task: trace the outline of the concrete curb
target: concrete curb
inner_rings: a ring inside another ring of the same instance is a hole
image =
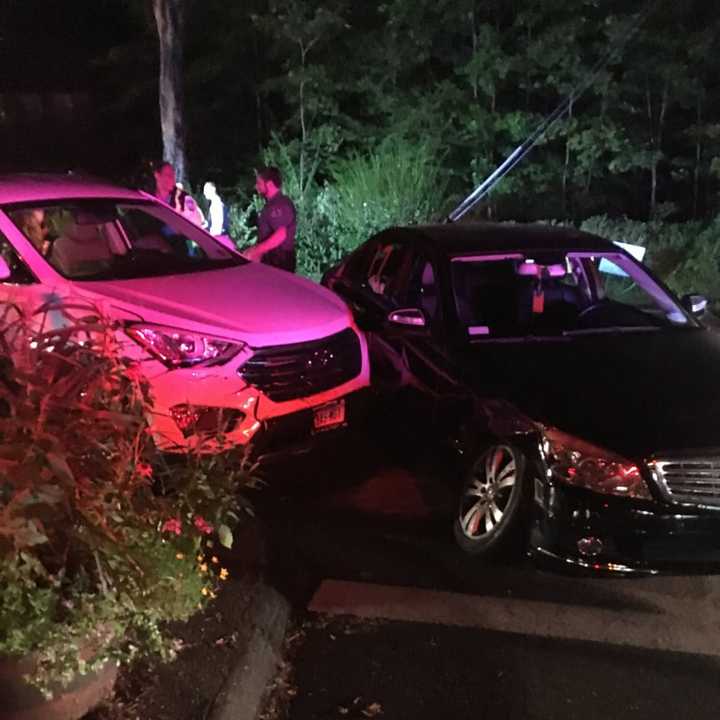
[[[250,611],[252,631],[246,650],[227,679],[216,699],[208,716],[208,720],[254,720],[260,712],[265,695],[271,681],[275,677],[281,657],[281,651],[290,617],[291,608],[287,600],[278,592],[260,580],[257,584]]]

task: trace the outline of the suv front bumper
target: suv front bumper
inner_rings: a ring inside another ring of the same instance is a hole
[[[373,395],[368,387],[340,398],[345,402],[345,418],[343,423],[321,430],[315,430],[314,425],[315,408],[308,408],[284,416],[272,418],[264,422],[254,437],[248,448],[250,458],[259,462],[266,463],[292,455],[306,453],[328,442],[334,442],[338,434],[353,429],[362,424],[369,415]]]

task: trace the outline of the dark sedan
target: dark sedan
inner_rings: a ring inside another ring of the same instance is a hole
[[[669,570],[686,572],[720,566],[720,336],[699,322],[707,302],[698,294],[679,299],[623,248],[596,236],[558,227],[496,224],[447,225],[391,228],[373,237],[325,275],[323,282],[347,301],[370,341],[373,383],[391,396],[403,397],[410,414],[453,442],[463,455],[465,472],[453,529],[458,542],[468,552],[486,556],[525,544],[532,554],[580,567],[623,572]]]

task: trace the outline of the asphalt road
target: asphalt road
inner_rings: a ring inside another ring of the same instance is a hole
[[[379,717],[394,720],[423,720],[432,718],[567,719],[717,718],[720,714],[720,577],[673,577],[632,579],[580,578],[542,569],[523,559],[511,563],[483,564],[461,553],[452,540],[449,521],[455,502],[452,459],[423,440],[401,442],[385,428],[334,443],[316,456],[285,463],[270,474],[271,485],[257,497],[258,510],[270,527],[270,580],[293,602],[298,622],[288,644],[290,674],[274,691],[288,695],[283,714],[290,720]]]

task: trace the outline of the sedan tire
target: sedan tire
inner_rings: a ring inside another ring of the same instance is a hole
[[[472,462],[463,485],[458,511],[454,523],[454,533],[457,542],[465,552],[478,556],[491,557],[519,550],[525,533],[525,522],[528,512],[531,491],[530,484],[525,476],[526,461],[522,451],[510,444],[494,444]]]

